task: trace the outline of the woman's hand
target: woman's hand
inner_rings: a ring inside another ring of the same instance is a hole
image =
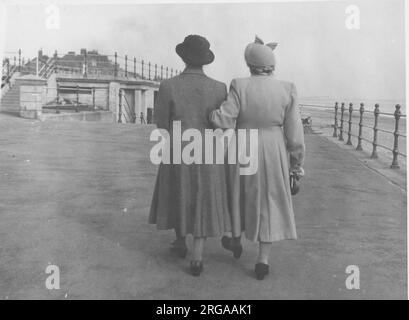
[[[290,170],[290,175],[293,175],[296,179],[297,180],[298,180],[305,175],[305,172],[303,168],[301,167],[296,167],[291,169]]]

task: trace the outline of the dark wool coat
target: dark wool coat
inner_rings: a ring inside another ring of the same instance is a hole
[[[160,164],[150,210],[149,222],[157,225],[157,229],[168,229],[177,228],[182,235],[192,234],[199,237],[214,237],[222,235],[223,231],[231,228],[230,219],[228,212],[225,171],[225,166],[221,164],[184,164],[182,160],[182,164]],[[198,129],[203,135],[205,128],[212,128],[208,118],[209,113],[219,107],[223,102],[227,95],[226,85],[206,76],[201,69],[195,69],[187,68],[184,72],[177,76],[161,83],[157,99],[154,108],[155,121],[158,127],[168,130],[172,138],[172,121],[181,121],[182,132],[187,129],[192,128]],[[202,163],[204,162],[204,150]]]

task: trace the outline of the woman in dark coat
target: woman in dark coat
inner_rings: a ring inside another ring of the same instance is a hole
[[[203,148],[201,163],[187,164],[183,162],[176,164],[171,159],[171,164],[160,164],[152,201],[149,219],[150,223],[156,224],[158,229],[175,229],[177,236],[175,247],[183,257],[186,253],[185,236],[191,233],[194,237],[193,250],[193,259],[190,265],[192,275],[200,275],[203,268],[202,257],[204,242],[207,237],[220,237],[230,224],[227,205],[225,170],[223,164],[204,164],[205,151]],[[214,59],[214,54],[209,50],[210,44],[205,38],[195,35],[189,35],[184,41],[176,47],[176,51],[186,64],[186,68],[180,75],[161,82],[157,99],[154,107],[155,121],[158,127],[167,130],[172,138],[174,121],[180,121],[182,134],[186,129],[193,128],[199,130],[203,138],[205,129],[212,128],[207,115],[213,110],[220,106],[227,96],[227,90],[225,84],[212,79],[206,76],[203,71],[203,65],[211,63]],[[174,143],[171,137],[171,156]],[[187,143],[182,141],[182,150]]]

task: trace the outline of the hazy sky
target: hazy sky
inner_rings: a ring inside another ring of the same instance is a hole
[[[278,78],[296,83],[300,96],[308,97],[317,96],[375,99],[405,99],[405,41],[404,0],[371,0],[367,1],[341,1],[244,4],[171,4],[135,5],[130,4],[74,5],[60,5],[60,30],[48,30],[45,23],[46,19],[45,5],[8,5],[6,13],[4,51],[15,51],[20,47],[25,55],[34,56],[36,51],[41,48],[50,55],[56,49],[61,53],[82,48],[96,49],[105,54],[112,54],[116,51],[121,55],[135,56],[139,60],[143,59],[181,69],[183,64],[173,48],[189,34],[199,34],[207,37],[216,56],[215,62],[206,68],[207,75],[228,83],[233,77],[244,76],[248,74],[244,61],[243,52],[246,45],[253,40],[255,33],[267,42],[274,41],[279,43],[276,52],[278,62],[276,74]],[[360,30],[348,30],[345,25],[346,14],[344,9],[351,4],[357,5],[360,10]]]

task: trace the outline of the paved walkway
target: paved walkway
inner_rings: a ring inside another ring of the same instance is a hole
[[[364,165],[354,155],[319,135],[306,135],[307,151],[306,172],[301,191],[294,199],[299,240],[275,242],[271,258],[272,274],[262,282],[255,280],[252,273],[257,245],[246,241],[242,257],[238,262],[221,248],[217,239],[207,241],[205,260],[205,271],[199,279],[190,276],[187,269],[189,258],[181,260],[171,255],[167,247],[173,239],[173,232],[159,232],[146,223],[156,171],[156,167],[149,163],[149,127],[134,125],[111,125],[99,123],[35,122],[0,114],[0,299],[42,298],[49,299],[117,298],[128,299],[308,299],[407,298],[406,241],[406,195],[404,191]],[[61,275],[61,289],[50,291],[45,288],[45,269],[49,263],[60,266]],[[347,290],[345,284],[347,265],[357,265],[360,269],[360,290]]]

